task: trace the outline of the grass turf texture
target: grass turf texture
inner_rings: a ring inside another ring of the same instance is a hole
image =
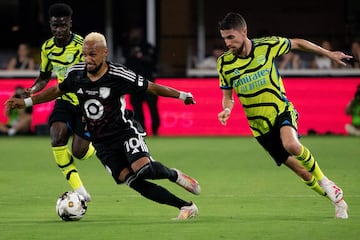
[[[76,162],[82,178],[93,199],[88,205],[88,212],[82,220],[77,222],[62,222],[55,212],[55,203],[58,195],[70,188],[54,162],[50,146],[50,139],[46,137],[0,137],[1,166],[0,171],[0,239],[88,239],[142,239],[147,238],[159,240],[194,239],[198,240],[227,239],[358,239],[360,232],[360,196],[359,192],[360,174],[359,148],[360,138],[339,136],[306,136],[301,140],[314,154],[325,174],[343,188],[348,205],[350,218],[346,220],[334,219],[334,209],[330,201],[307,188],[292,172],[283,166],[278,168],[252,137],[231,138],[216,137],[192,138],[148,138],[147,142],[154,158],[170,167],[178,168],[199,180],[203,192],[197,197],[164,179],[155,181],[184,199],[195,201],[200,211],[198,218],[182,222],[170,220],[178,214],[177,209],[149,201],[124,185],[116,185],[96,157],[83,161]]]

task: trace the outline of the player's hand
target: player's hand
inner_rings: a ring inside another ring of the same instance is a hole
[[[196,103],[193,97],[187,97],[184,101],[185,105],[194,104]]]
[[[339,64],[343,66],[346,66],[347,65],[345,61],[344,63],[344,60],[347,61],[351,60],[353,57],[354,56],[348,55],[340,51],[333,51],[331,52],[330,53],[330,58]]]
[[[185,104],[185,105],[194,104],[196,103],[194,99],[192,94],[189,92],[182,92],[181,90],[180,94],[179,99],[183,100]]]
[[[231,112],[227,109],[226,109],[222,111],[218,114],[218,118],[221,124],[225,126],[226,126],[227,122],[228,118],[229,120],[230,114]]]
[[[26,88],[24,89],[25,95],[25,97],[30,97],[33,92],[32,93],[32,88]]]
[[[18,109],[25,108],[25,103],[23,99],[17,98],[12,98],[8,99],[5,103],[6,107],[6,113],[8,113],[13,109],[17,108]]]

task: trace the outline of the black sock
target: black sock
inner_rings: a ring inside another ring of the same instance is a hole
[[[137,178],[148,179],[168,179],[171,181],[175,182],[177,178],[177,174],[175,170],[170,169],[159,162],[153,161],[148,164],[141,169],[136,173]]]
[[[158,185],[151,182],[146,181],[142,179],[136,179],[132,181],[131,182],[129,186],[133,189],[140,193],[143,196],[151,200],[161,204],[164,204],[176,207],[180,209],[182,207],[191,205],[191,203],[185,201],[177,197],[166,189]]]

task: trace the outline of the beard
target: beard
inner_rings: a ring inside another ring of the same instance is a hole
[[[236,56],[241,56],[245,48],[245,42],[243,42],[239,48],[235,49],[233,49],[232,53]]]
[[[87,72],[91,74],[95,74],[98,73],[98,72],[101,68],[103,64],[102,62],[101,64],[100,64],[94,68],[92,69],[87,68]]]

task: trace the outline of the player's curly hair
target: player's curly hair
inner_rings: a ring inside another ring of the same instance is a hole
[[[68,5],[64,3],[58,3],[51,5],[49,8],[48,13],[50,17],[71,17],[73,13],[73,12],[72,8]]]

